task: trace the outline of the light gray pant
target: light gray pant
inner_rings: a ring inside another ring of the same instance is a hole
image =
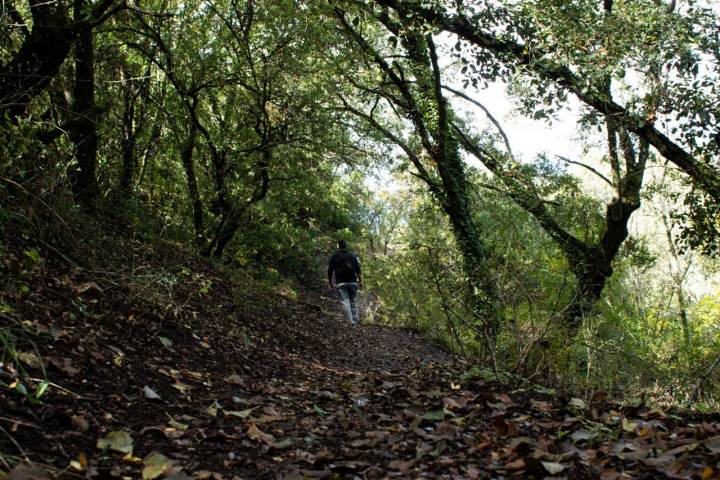
[[[337,291],[343,311],[346,320],[354,325],[358,324],[360,320],[356,298],[358,287],[357,283],[343,283],[336,286]]]

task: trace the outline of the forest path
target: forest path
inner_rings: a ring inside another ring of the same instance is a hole
[[[29,294],[13,306],[28,332],[34,332],[31,343],[17,342],[23,364],[22,372],[11,363],[0,365],[0,380],[7,384],[19,380],[33,389],[45,372],[51,384],[39,404],[11,389],[0,389],[0,471],[24,457],[54,474],[20,466],[10,474],[12,480],[155,478],[183,479],[428,478],[457,479],[535,477],[620,479],[623,472],[633,478],[715,478],[720,457],[719,416],[680,417],[645,408],[624,408],[599,399],[591,405],[534,385],[519,389],[489,380],[487,371],[468,375],[466,365],[414,332],[375,325],[350,326],[342,320],[339,306],[327,291],[302,290],[279,293],[235,286],[220,273],[198,261],[181,262],[169,254],[167,263],[183,273],[167,298],[161,290],[135,301],[120,277],[88,279],[82,271],[63,273],[50,265],[28,283]]]

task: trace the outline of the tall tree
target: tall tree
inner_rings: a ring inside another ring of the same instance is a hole
[[[76,166],[71,173],[71,179],[76,199],[85,204],[90,204],[97,198],[100,192],[96,176],[98,135],[96,126],[97,120],[97,113],[95,101],[95,51],[92,27],[87,24],[77,27],[77,39],[75,43],[74,64],[74,77],[70,110],[73,117],[68,124],[68,135],[74,145]],[[73,10],[75,18],[80,18],[89,7],[87,0],[74,0]]]

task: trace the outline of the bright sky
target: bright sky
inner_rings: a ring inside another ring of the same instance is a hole
[[[540,152],[546,152],[552,155],[561,155],[571,159],[578,159],[581,154],[581,149],[576,138],[576,125],[578,117],[579,105],[573,98],[569,107],[561,112],[558,120],[551,124],[527,118],[515,112],[513,101],[507,93],[505,84],[498,82],[485,89],[476,92],[471,86],[463,92],[469,96],[485,106],[500,123],[508,137],[514,154],[519,161],[532,162]],[[478,131],[486,126],[494,128],[480,109],[463,99],[448,93],[448,97],[456,111],[464,115],[468,114],[478,120]],[[454,82],[450,79],[446,79],[449,85],[459,90],[463,91],[461,82]]]

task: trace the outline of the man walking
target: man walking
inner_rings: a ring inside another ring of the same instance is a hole
[[[338,294],[343,310],[345,318],[353,325],[358,325],[360,321],[356,298],[358,288],[362,288],[362,274],[360,264],[358,258],[353,254],[348,251],[346,240],[338,240],[338,249],[330,258],[327,272],[330,288],[335,288]]]

